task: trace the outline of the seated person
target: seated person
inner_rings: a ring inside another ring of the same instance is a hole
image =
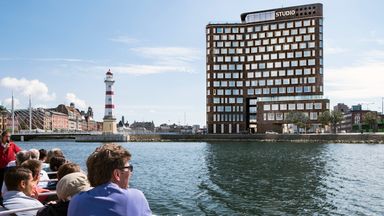
[[[37,160],[31,160],[33,159],[25,161],[20,166],[28,169],[31,170],[33,178],[35,185],[33,189],[32,197],[37,198],[41,201],[45,200],[46,197],[38,197],[39,193],[48,192],[49,190],[39,187],[38,185],[40,178],[40,173],[42,168],[42,164],[41,161]]]
[[[81,172],[80,166],[78,164],[74,163],[66,163],[62,165],[61,165],[58,170],[57,174],[58,180],[59,180],[65,176],[65,175],[76,172]]]
[[[38,184],[38,186],[42,188],[46,188],[48,183],[49,179],[48,175],[44,169],[43,171],[43,163],[42,165],[42,169],[40,171],[40,180]],[[29,159],[39,160],[40,156],[40,151],[36,149],[31,149],[27,152],[30,152],[31,156],[31,158]]]
[[[48,204],[45,208],[41,209],[37,214],[37,216],[49,216],[53,215],[58,216],[67,216],[68,207],[71,197],[82,191],[85,191],[89,189],[90,185],[86,176],[86,175],[80,172],[75,172],[66,175],[58,182],[57,187],[57,195],[59,199],[56,203],[52,203]]]
[[[17,167],[11,168],[5,173],[5,184],[8,190],[3,196],[4,201],[3,202],[4,207],[9,210],[16,209],[34,207],[43,207],[43,205],[37,200],[31,197],[34,185],[33,177],[32,176],[32,172],[28,169],[21,167]],[[29,216],[36,215],[37,210],[30,210],[32,211],[27,211],[16,213],[16,215],[21,216]]]
[[[7,164],[7,169],[11,168],[12,167],[19,166],[25,161],[30,159],[31,157],[31,155],[29,151],[21,150],[23,151],[19,151],[16,155],[16,160],[14,161],[9,162],[8,166]],[[1,194],[3,194],[7,191],[7,187],[5,186],[5,182],[3,182],[1,192]]]
[[[144,195],[140,190],[129,188],[129,180],[132,174],[133,168],[129,163],[131,156],[129,152],[120,145],[112,144],[105,144],[97,149],[89,156],[86,163],[88,172],[88,179],[90,183],[94,188],[88,191],[80,193],[72,198],[68,210],[68,216],[87,215],[99,216],[110,215],[152,215],[149,205]]]
[[[79,165],[74,163],[66,163],[62,165],[61,165],[58,170],[57,173],[57,177],[58,181],[53,181],[49,182],[49,183],[46,188],[52,190],[56,190],[56,186],[59,180],[66,175],[72,173],[77,172],[81,172],[81,170]]]

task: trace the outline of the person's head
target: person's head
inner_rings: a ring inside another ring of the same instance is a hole
[[[43,162],[45,162],[47,157],[47,150],[43,149],[40,149],[39,152],[39,160]]]
[[[59,180],[68,174],[78,172],[82,171],[81,170],[79,165],[74,163],[66,163],[62,165],[58,168],[57,175],[58,180]]]
[[[48,152],[47,157],[47,158],[46,162],[49,163],[50,163],[51,158],[54,157],[61,157],[65,158],[65,157],[62,151],[60,151],[62,150],[58,148],[54,148]]]
[[[19,151],[16,155],[16,166],[20,166],[24,161],[31,159],[31,153],[29,151],[21,150],[23,151]]]
[[[4,181],[8,191],[20,191],[24,193],[25,195],[30,196],[32,195],[32,191],[34,186],[35,186],[35,182],[33,181],[32,174],[31,170],[21,167],[13,167],[15,168],[11,168],[5,172]]]
[[[66,159],[63,157],[57,157],[55,156],[51,158],[50,161],[50,167],[51,171],[58,171],[59,167],[62,165],[66,163]]]
[[[39,150],[35,149],[30,149],[29,151],[31,155],[31,159],[38,160],[39,160],[40,154]]]
[[[73,196],[82,191],[85,191],[90,189],[90,185],[86,175],[80,172],[74,172],[76,173],[71,173],[65,176],[57,183],[56,190],[58,198],[62,200],[70,200]]]
[[[86,163],[88,172],[88,179],[90,183],[93,187],[110,182],[116,183],[119,187],[123,188],[127,188],[129,183],[129,179],[131,175],[131,171],[127,167],[129,166],[129,162],[131,155],[126,149],[119,145],[113,144],[105,144],[94,151],[88,158]]]
[[[4,130],[1,135],[1,139],[2,143],[6,143],[10,142],[10,140],[11,134],[9,130]]]
[[[34,181],[38,181],[40,177],[40,174],[42,166],[42,162],[38,160],[29,159],[31,160],[29,160],[24,161],[21,165],[21,167],[31,170],[33,179]]]

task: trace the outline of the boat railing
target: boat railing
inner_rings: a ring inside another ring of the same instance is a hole
[[[22,212],[35,210],[39,210],[45,207],[43,206],[41,207],[33,207],[23,208],[8,210],[2,207],[1,209],[0,207],[0,216],[4,215],[8,215],[17,213]]]

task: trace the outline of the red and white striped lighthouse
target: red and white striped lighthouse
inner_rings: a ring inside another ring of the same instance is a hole
[[[106,77],[104,81],[106,86],[105,99],[105,114],[103,120],[103,132],[108,133],[116,133],[117,130],[116,125],[116,120],[114,117],[113,112],[114,108],[113,99],[114,92],[112,89],[112,87],[114,83],[113,75],[110,68],[106,74]]]

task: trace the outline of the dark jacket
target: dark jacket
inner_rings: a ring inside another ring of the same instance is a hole
[[[49,204],[44,208],[39,210],[37,214],[37,216],[67,216],[68,207],[69,205],[69,201],[59,201],[55,204]]]

